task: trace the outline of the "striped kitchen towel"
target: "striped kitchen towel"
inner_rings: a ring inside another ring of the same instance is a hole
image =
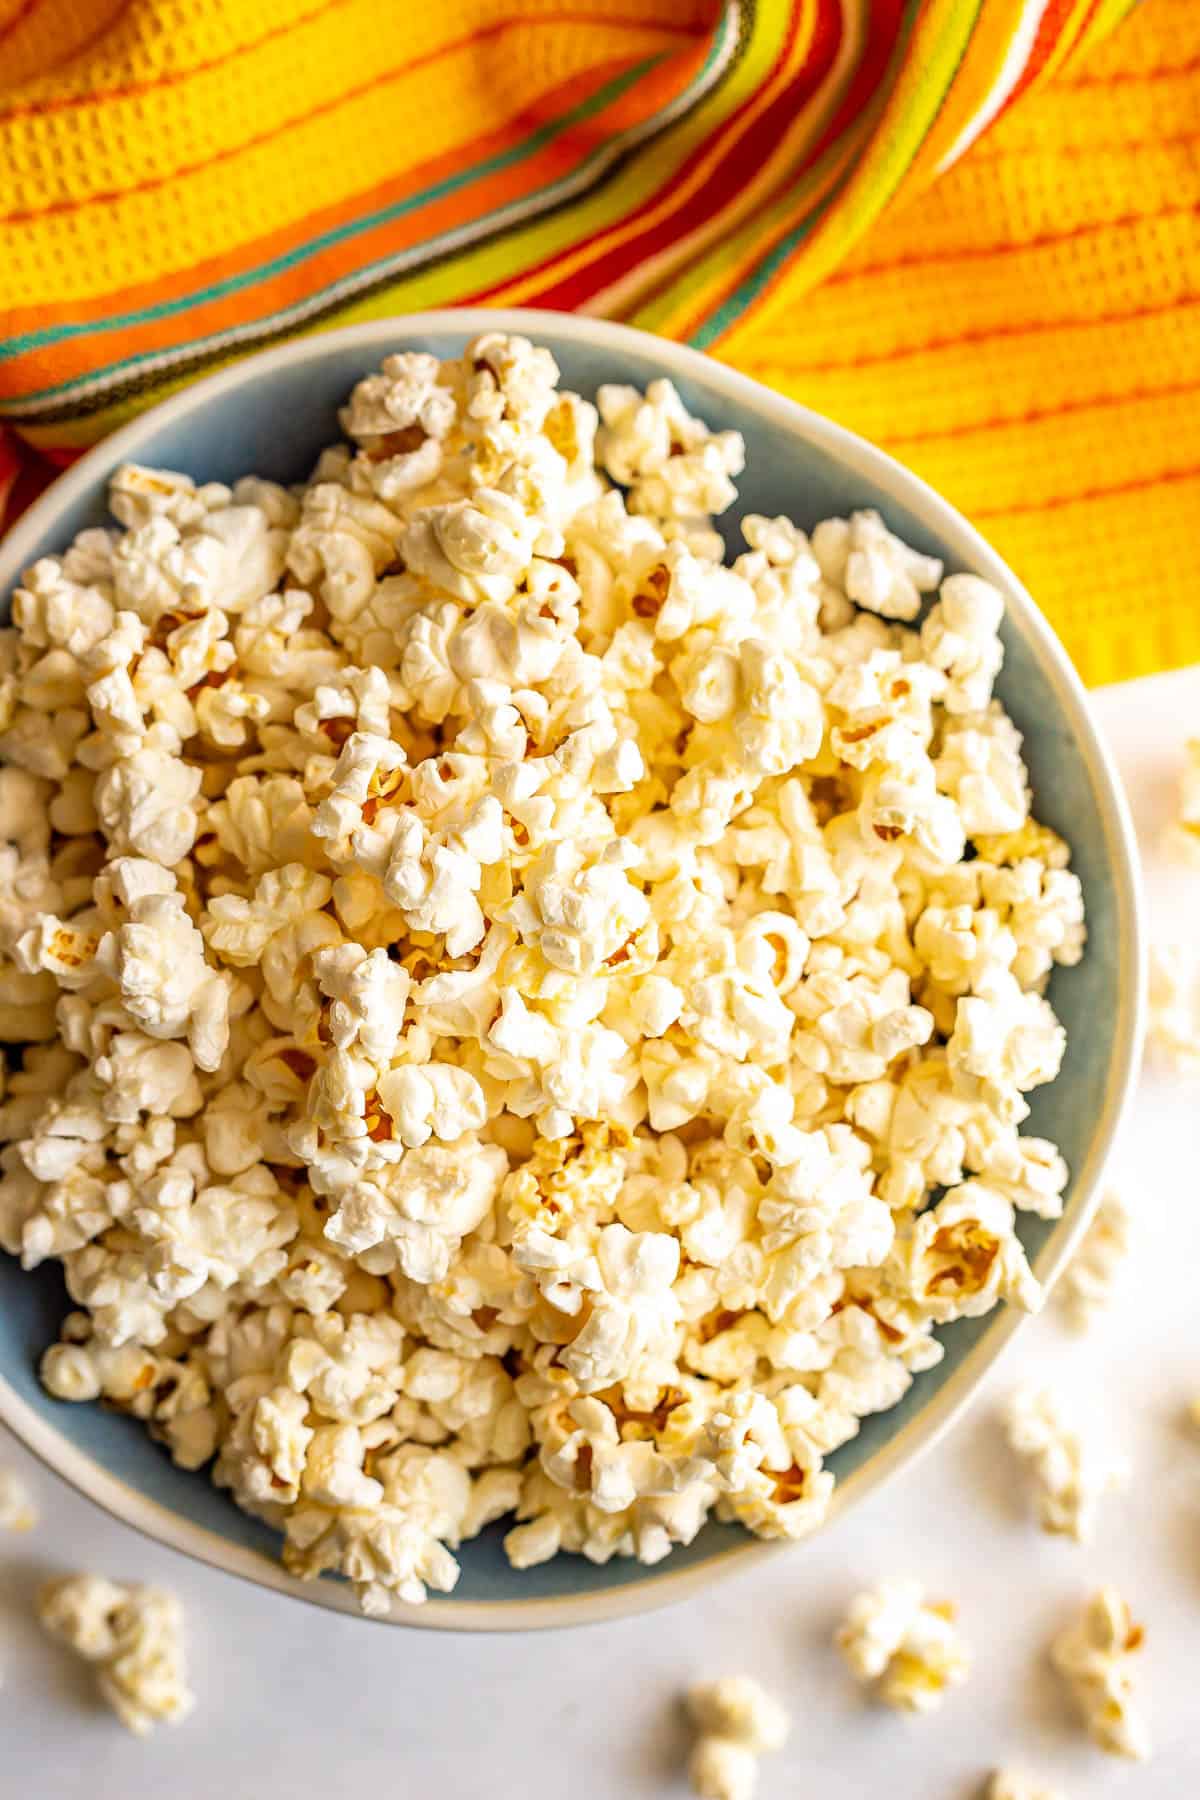
[[[1194,146],[1200,19],[1195,0],[1154,0],[1110,39],[1130,0],[442,0],[0,0],[0,401],[13,477],[31,451],[61,463],[137,409],[202,371],[293,333],[463,300],[602,311],[712,350],[891,446],[977,516],[1038,592],[1091,680],[1200,655],[1200,617],[1185,618],[1180,570],[1140,570],[1140,592],[1127,590],[1144,537],[1128,523],[1151,504],[1164,533],[1196,495],[1200,432],[1178,430],[1195,390],[1193,293],[1200,274]],[[1108,615],[1121,600],[1137,630],[1123,639]]]

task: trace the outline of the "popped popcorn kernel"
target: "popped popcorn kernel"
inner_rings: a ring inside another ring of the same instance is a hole
[[[1102,1588],[1090,1597],[1077,1621],[1060,1633],[1051,1646],[1051,1661],[1068,1686],[1090,1736],[1102,1751],[1140,1761],[1148,1758],[1151,1750],[1149,1733],[1138,1703],[1136,1656],[1145,1642],[1145,1628],[1133,1620],[1129,1607],[1112,1586]]]
[[[752,1678],[747,1676],[730,1676],[694,1685],[687,1692],[687,1709],[699,1733],[726,1738],[745,1745],[756,1755],[779,1750],[786,1741],[791,1726],[785,1709]]]
[[[16,1532],[25,1532],[34,1528],[38,1522],[39,1514],[25,1483],[12,1471],[0,1468],[0,1529]]]
[[[1013,1768],[1005,1768],[993,1772],[986,1789],[984,1800],[1062,1800],[1061,1792],[1020,1770]]]
[[[1193,1077],[1200,1073],[1200,962],[1190,947],[1182,944],[1152,945],[1150,955],[1148,1044],[1170,1071],[1182,1076]]]
[[[1083,1240],[1061,1277],[1060,1294],[1062,1307],[1069,1321],[1077,1330],[1087,1331],[1097,1317],[1112,1307],[1133,1243],[1133,1219],[1130,1207],[1119,1190],[1108,1189]]]
[[[80,1574],[52,1581],[42,1588],[37,1601],[38,1617],[45,1630],[95,1666],[98,1691],[134,1735],[146,1736],[158,1722],[178,1723],[194,1708],[194,1697],[186,1685],[181,1606],[172,1594],[155,1587],[117,1584],[95,1575]]]
[[[790,1732],[790,1721],[783,1707],[750,1676],[732,1676],[694,1685],[686,1694],[687,1710],[698,1734],[689,1759],[688,1774],[693,1791],[704,1800],[742,1800],[756,1791],[760,1755],[781,1749]]]
[[[758,1759],[747,1745],[716,1735],[704,1733],[698,1738],[689,1756],[687,1773],[690,1786],[700,1800],[752,1800],[758,1784]]]
[[[657,1564],[716,1518],[769,1538],[800,1538],[827,1516],[838,1449],[942,1357],[942,1325],[1041,1297],[1022,1244],[1022,1214],[1058,1217],[1069,1173],[1054,1144],[1023,1132],[1033,1090],[1054,1079],[1066,1047],[1051,980],[1086,953],[1083,893],[1065,842],[1035,818],[1020,735],[993,691],[1003,660],[1003,596],[903,542],[869,509],[803,531],[788,517],[736,516],[742,437],[692,414],[670,380],[571,394],[544,347],[488,330],[453,359],[400,350],[357,383],[340,416],[345,433],[295,491],[249,475],[229,486],[125,464],[110,483],[114,521],[24,572],[0,646],[0,1039],[18,1047],[0,1066],[0,1247],[30,1269],[57,1259],[74,1306],[39,1370],[57,1402],[115,1407],[281,1535],[285,1565],[303,1579],[335,1571],[375,1614],[454,1589],[458,1547],[499,1518],[516,1568],[565,1552]],[[695,1756],[703,1792],[744,1794],[782,1722],[752,1687],[715,1683]],[[958,1676],[963,1660],[946,1619],[913,1601],[884,1696],[919,1709]]]
[[[927,1713],[941,1704],[948,1689],[964,1681],[969,1669],[969,1656],[954,1624],[956,1610],[952,1604],[927,1600],[920,1582],[907,1579],[886,1582],[856,1597],[834,1639],[852,1674],[890,1707],[915,1713]]]
[[[1039,1522],[1046,1533],[1066,1535],[1085,1544],[1093,1534],[1096,1512],[1104,1495],[1123,1486],[1128,1474],[1124,1461],[1098,1453],[1053,1390],[1025,1388],[1013,1395],[1005,1410],[1005,1426],[1010,1449],[1028,1462],[1034,1486]]]

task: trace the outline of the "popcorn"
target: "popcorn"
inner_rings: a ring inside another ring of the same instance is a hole
[[[39,1515],[23,1482],[12,1471],[0,1469],[0,1528],[16,1532],[24,1532],[32,1529],[38,1522]]]
[[[755,1756],[781,1749],[789,1734],[790,1722],[784,1708],[755,1681],[748,1676],[732,1676],[697,1684],[687,1691],[687,1707],[693,1722],[701,1734],[718,1736],[745,1745]]]
[[[102,829],[114,852],[131,852],[172,869],[191,851],[197,827],[194,803],[201,787],[201,771],[147,741],[144,746],[102,772],[96,782],[95,803]]]
[[[1014,1231],[1014,1212],[1010,1200],[982,1180],[970,1180],[948,1191],[942,1199],[921,1213],[898,1241],[884,1269],[884,1280],[918,1301],[932,1318],[973,1317],[990,1310],[1001,1296],[1032,1312],[1041,1305],[1041,1292]]]
[[[1200,964],[1188,947],[1181,945],[1156,945],[1151,948],[1149,978],[1149,1042],[1168,1066],[1177,1073],[1191,1076],[1200,1071]]]
[[[908,1579],[886,1582],[856,1597],[834,1640],[852,1673],[865,1685],[873,1684],[878,1697],[894,1708],[924,1714],[940,1705],[948,1688],[964,1681],[969,1667],[967,1652],[954,1626],[955,1609],[951,1604],[927,1602],[920,1583]]]
[[[1022,1389],[1011,1398],[1004,1415],[1009,1447],[1028,1461],[1035,1486],[1039,1522],[1047,1533],[1067,1535],[1082,1544],[1093,1534],[1096,1511],[1103,1495],[1122,1486],[1128,1473],[1125,1463],[1098,1456],[1051,1390]]]
[[[1170,831],[1170,841],[1183,857],[1195,863],[1200,861],[1200,737],[1186,740],[1184,747],[1184,764],[1179,777],[1177,812]]]
[[[789,1734],[790,1722],[783,1708],[750,1677],[726,1677],[692,1687],[686,1697],[688,1711],[699,1734],[689,1759],[688,1772],[692,1790],[704,1800],[748,1800],[756,1788],[759,1755],[781,1749]]]
[[[963,997],[958,1006],[954,1030],[947,1043],[947,1059],[956,1088],[968,1099],[982,1098],[1003,1119],[1013,1123],[1026,1115],[1027,1108],[1021,1094],[1056,1077],[1065,1049],[1065,1034],[1047,1002],[1038,994],[1023,993],[1009,972],[995,969],[982,981],[978,995]]]
[[[736,431],[712,434],[703,423],[688,414],[672,382],[662,377],[649,383],[644,397],[631,387],[603,385],[596,396],[603,426],[596,445],[600,462],[615,480],[629,487],[630,510],[663,525],[679,524],[689,540],[697,533],[704,552],[711,550],[706,531],[710,515],[725,511],[737,493],[730,478],[744,468],[744,443]]]
[[[443,442],[455,422],[454,396],[437,382],[440,368],[437,358],[422,352],[401,352],[385,358],[379,373],[360,380],[340,417],[344,430],[362,446],[363,458],[354,467],[362,468],[373,491],[384,501],[391,501],[435,479],[443,467]]]
[[[1097,1317],[1112,1305],[1132,1243],[1132,1217],[1130,1209],[1119,1191],[1110,1188],[1104,1195],[1091,1225],[1061,1278],[1059,1293],[1064,1311],[1077,1330],[1087,1330]]]
[[[989,585],[905,547],[872,512],[802,530],[786,517],[744,519],[745,552],[728,556],[714,521],[732,508],[745,445],[690,414],[670,382],[563,393],[552,356],[526,339],[485,332],[456,360],[398,351],[356,386],[341,417],[346,433],[296,493],[250,476],[229,486],[126,465],[111,482],[115,530],[91,531],[26,573],[0,641],[0,1035],[21,1048],[0,1070],[0,1246],[30,1268],[56,1257],[76,1306],[40,1368],[57,1399],[116,1406],[282,1535],[286,1564],[305,1578],[336,1570],[373,1612],[453,1588],[457,1546],[508,1512],[507,1555],[521,1568],[566,1551],[656,1563],[716,1517],[769,1537],[799,1537],[823,1521],[835,1483],[826,1459],[939,1359],[942,1323],[1040,1299],[1021,1244],[1020,1216],[1057,1217],[1069,1173],[1055,1146],[1018,1129],[1065,1049],[1049,982],[1084,952],[1083,896],[1064,842],[1033,819],[1019,735],[993,696],[1003,606]],[[759,1747],[733,1683],[729,1712],[702,1724],[696,1780],[714,1793],[747,1791]],[[915,1606],[897,1687],[922,1695],[919,1653],[955,1668],[947,1623]]]
[[[1127,1604],[1112,1587],[1104,1587],[1090,1597],[1079,1619],[1055,1638],[1050,1652],[1053,1665],[1064,1678],[1093,1741],[1105,1752],[1141,1761],[1150,1757],[1150,1737],[1137,1703],[1134,1657],[1145,1641],[1145,1628],[1134,1622]]]
[[[96,965],[109,973],[120,994],[124,1008],[150,1038],[186,1037],[197,1067],[210,1072],[219,1066],[229,1041],[230,980],[207,967],[203,939],[186,914],[182,894],[144,894],[129,906],[129,922],[104,937],[96,950]]]
[[[859,607],[888,619],[913,620],[920,608],[922,595],[936,588],[942,576],[942,562],[908,548],[888,530],[879,514],[871,509],[854,513],[849,520],[829,519],[817,525],[811,537],[812,550],[824,581],[842,592]]]
[[[182,1638],[182,1613],[177,1599],[165,1590],[147,1586],[125,1586],[94,1575],[79,1574],[54,1580],[41,1589],[37,1603],[38,1618],[47,1631],[96,1667],[97,1688],[125,1726],[137,1736],[146,1736],[158,1722],[178,1723],[191,1712],[195,1699],[187,1687]]]
[[[991,699],[993,681],[1003,661],[1003,646],[998,635],[1004,607],[1002,595],[990,584],[968,573],[949,576],[941,583],[938,600],[930,610],[921,627],[921,647],[929,663],[948,676],[941,701],[949,714],[959,715],[984,712]]]
[[[1059,1792],[1019,1770],[1006,1768],[994,1772],[989,1781],[984,1800],[1062,1800]]]
[[[759,1760],[748,1746],[720,1736],[704,1733],[697,1739],[688,1761],[688,1778],[693,1792],[703,1800],[751,1800],[757,1786]]]

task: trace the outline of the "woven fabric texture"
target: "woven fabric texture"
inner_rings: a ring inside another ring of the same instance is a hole
[[[21,501],[37,486],[34,453],[57,465],[170,388],[246,351],[300,331],[464,300],[600,311],[697,344],[883,442],[977,519],[1046,606],[1087,680],[1104,681],[1200,657],[1195,518],[1200,497],[1200,169],[1200,9],[1193,0],[1150,0],[1113,34],[1130,0],[439,0],[0,0],[0,418],[8,427],[0,468]]]

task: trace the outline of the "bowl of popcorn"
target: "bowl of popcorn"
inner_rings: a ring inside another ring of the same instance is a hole
[[[145,1533],[260,1583],[373,1617],[465,1629],[575,1622],[662,1602],[807,1534],[896,1471],[952,1419],[1083,1232],[1135,1065],[1141,996],[1138,910],[1130,823],[1076,677],[1033,601],[970,526],[922,483],[865,442],[691,350],[609,323],[542,313],[427,313],[312,337],[242,362],[163,403],[91,451],[28,512],[0,553],[10,624],[0,637],[0,1288],[0,1417],[69,1481]]]

